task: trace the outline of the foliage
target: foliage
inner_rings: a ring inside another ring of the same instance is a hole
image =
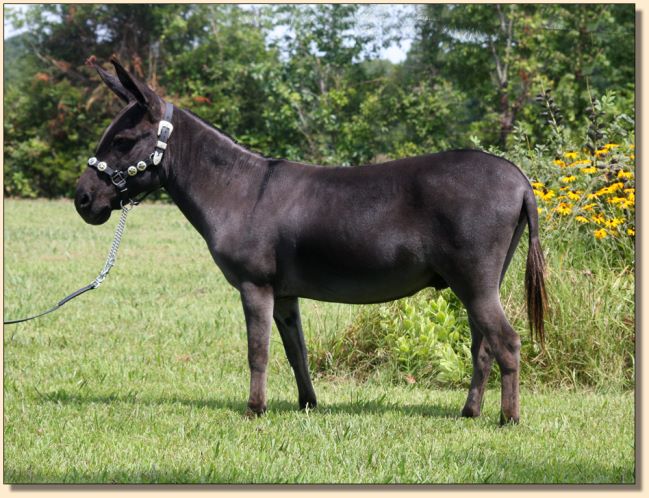
[[[562,113],[546,92],[538,96],[548,111],[544,111],[553,130],[553,138],[548,145],[555,147],[553,151],[543,144],[532,145],[531,140],[520,127],[516,132],[520,137],[519,143],[528,145],[515,147],[508,153],[509,158],[522,165],[531,177],[542,223],[554,248],[565,247],[566,240],[594,251],[601,257],[618,257],[619,265],[633,267],[635,231],[635,177],[634,120],[618,110],[615,93],[610,92],[598,99],[593,99],[588,112],[588,128],[581,130],[585,135],[581,138],[556,119]]]
[[[92,53],[105,64],[114,53],[124,65],[174,103],[187,107],[250,147],[270,156],[318,163],[351,165],[478,144],[509,152],[519,147],[523,135],[537,144],[552,144],[555,131],[538,112],[533,96],[551,88],[570,134],[583,137],[592,95],[603,97],[614,90],[616,115],[632,115],[634,99],[634,5],[588,4],[548,4],[383,6],[351,4],[241,6],[217,4],[34,4],[21,11],[7,9],[11,24],[26,31],[6,41],[4,82],[5,196],[72,196],[76,179],[104,127],[121,106],[83,61]],[[406,60],[397,64],[381,59],[381,48],[412,41]]]
[[[445,291],[434,297],[431,291],[424,291],[409,299],[402,299],[385,304],[363,307],[343,335],[336,338],[325,355],[319,357],[318,352],[312,355],[317,368],[323,370],[339,368],[351,369],[358,374],[365,374],[374,369],[385,369],[406,382],[455,386],[462,385],[470,380],[471,369],[470,336],[465,312],[461,304],[452,292]]]

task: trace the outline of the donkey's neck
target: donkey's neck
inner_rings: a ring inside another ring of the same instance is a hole
[[[165,188],[171,197],[188,219],[204,237],[222,219],[231,215],[232,206],[236,206],[237,211],[243,213],[252,208],[256,197],[255,193],[267,173],[268,159],[245,148],[226,135],[187,111],[177,109],[174,118],[174,131],[165,154]]]

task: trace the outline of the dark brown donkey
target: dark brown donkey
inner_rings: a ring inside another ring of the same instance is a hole
[[[127,105],[105,131],[88,168],[79,179],[74,205],[86,223],[103,224],[124,201],[162,186],[206,242],[213,258],[230,284],[240,292],[247,327],[248,359],[251,375],[248,411],[259,414],[266,410],[266,382],[271,325],[275,321],[297,381],[300,408],[316,406],[316,397],[310,378],[297,298],[360,304],[382,302],[408,296],[426,287],[451,288],[467,307],[472,336],[473,376],[462,416],[478,417],[493,357],[500,368],[502,380],[501,423],[519,420],[519,376],[520,338],[507,321],[499,300],[499,287],[526,224],[529,228],[526,283],[529,322],[542,343],[545,299],[542,252],[539,241],[537,209],[532,189],[522,171],[506,160],[475,150],[450,151],[357,167],[323,167],[264,157],[248,150],[186,110],[174,108],[113,60],[117,78],[90,59],[88,63]]]

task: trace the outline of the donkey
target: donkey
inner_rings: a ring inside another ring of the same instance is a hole
[[[544,344],[543,316],[546,305],[543,256],[539,240],[537,206],[529,181],[513,163],[477,150],[456,150],[355,167],[325,167],[266,157],[251,151],[188,111],[174,107],[112,59],[116,77],[97,64],[93,56],[86,62],[126,105],[101,136],[95,156],[80,177],[75,195],[75,209],[88,224],[102,224],[126,201],[163,187],[191,224],[202,235],[217,266],[240,294],[246,322],[250,384],[247,415],[260,415],[266,410],[266,386],[271,328],[274,319],[296,379],[300,409],[317,406],[309,369],[297,298],[360,304],[383,302],[409,296],[426,287],[451,288],[467,308],[471,332],[473,373],[462,417],[479,417],[486,383],[494,357],[501,371],[501,424],[519,422],[519,386],[520,338],[507,321],[500,302],[499,288],[526,224],[530,230],[525,276],[528,314],[532,335]]]

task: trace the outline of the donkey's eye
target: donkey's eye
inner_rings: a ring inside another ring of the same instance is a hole
[[[126,150],[132,147],[135,141],[133,138],[125,137],[115,137],[113,141],[113,146],[117,148],[122,150]]]

